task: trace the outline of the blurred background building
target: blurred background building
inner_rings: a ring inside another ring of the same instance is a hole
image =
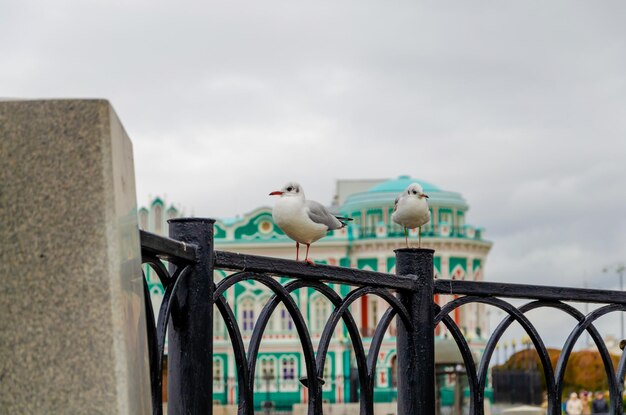
[[[407,176],[392,179],[368,180],[338,180],[336,186],[336,193],[329,208],[334,212],[354,219],[347,228],[332,232],[311,247],[310,258],[318,263],[395,273],[395,249],[405,247],[404,230],[391,221],[395,197],[414,181],[420,183],[429,198],[432,220],[422,230],[422,246],[435,249],[434,265],[436,278],[483,280],[486,260],[492,244],[483,238],[483,229],[466,222],[469,206],[460,193],[442,189],[430,183]],[[307,391],[297,379],[306,374],[300,343],[291,318],[284,307],[280,306],[274,313],[265,331],[258,358],[255,404],[260,407],[268,399],[278,409],[290,409],[293,404],[307,401]],[[215,241],[217,249],[259,255],[295,259],[295,244],[272,222],[271,206],[261,206],[241,216],[218,219],[215,225]],[[352,348],[346,329],[340,323],[331,342],[324,370],[323,398],[331,403],[358,402],[358,382]],[[236,374],[230,343],[221,317],[216,313],[214,324],[214,400],[222,404],[236,404],[237,395]],[[252,281],[238,284],[227,292],[227,299],[237,317],[245,342],[251,334],[260,311],[271,296],[271,291]],[[378,356],[375,399],[378,403],[395,401],[397,383],[395,325],[393,321],[387,332]],[[332,309],[331,303],[312,289],[295,291],[293,295],[307,324],[315,347]],[[482,353],[489,322],[482,305],[473,303],[457,309],[452,317],[465,334],[477,356]],[[366,350],[376,325],[388,307],[384,301],[374,296],[366,296],[350,307],[361,332]],[[160,234],[167,234],[167,219],[180,216],[178,209],[156,197],[149,205],[139,210],[139,223],[143,229]],[[444,326],[436,328],[438,361],[454,366],[461,356],[450,356],[450,341]],[[455,375],[443,375],[439,377],[440,397],[442,405],[451,405],[455,397],[451,382]],[[154,307],[160,306],[163,290],[156,276],[145,268]],[[351,287],[330,284],[340,295],[345,296]],[[411,246],[417,246],[417,230],[412,230],[409,237]],[[441,295],[435,299],[441,305],[453,298]],[[216,271],[216,281],[226,276],[224,272]]]

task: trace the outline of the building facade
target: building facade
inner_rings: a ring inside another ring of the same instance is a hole
[[[354,219],[348,227],[330,233],[311,247],[310,258],[318,263],[395,273],[395,257],[393,249],[405,247],[404,229],[390,221],[395,197],[414,181],[420,183],[429,197],[432,221],[422,228],[422,246],[435,250],[434,266],[436,278],[483,280],[485,264],[492,243],[483,239],[483,230],[465,222],[469,206],[459,193],[447,191],[424,181],[403,176],[390,180],[338,180],[336,194],[330,209],[337,213]],[[307,401],[307,391],[298,380],[305,372],[300,343],[292,321],[283,305],[276,309],[265,331],[258,358],[255,404],[260,407],[268,399],[276,408],[289,409],[295,403]],[[240,217],[217,220],[215,226],[216,249],[268,256],[295,259],[295,245],[272,221],[271,207],[260,207]],[[358,386],[352,348],[345,327],[339,324],[330,345],[324,371],[323,399],[331,403],[353,402],[358,400]],[[236,372],[230,343],[221,317],[216,313],[214,324],[214,400],[224,404],[236,404],[237,397]],[[261,284],[251,281],[237,284],[226,293],[227,299],[237,317],[245,343],[251,334],[260,311],[272,293]],[[396,322],[389,327],[378,356],[375,398],[377,402],[390,402],[396,399]],[[315,346],[333,309],[332,304],[312,289],[301,289],[292,294],[303,315]],[[453,317],[478,354],[482,351],[489,325],[481,304],[469,304],[457,310]],[[377,324],[387,308],[387,303],[375,296],[367,296],[351,306],[351,311],[361,331],[366,349]],[[139,223],[146,230],[164,232],[166,219],[178,216],[177,210],[156,198],[149,208],[141,208]],[[159,306],[162,290],[157,278],[146,269],[154,306]],[[343,298],[351,287],[330,284]],[[437,339],[445,339],[447,334],[444,326],[436,328]],[[417,246],[417,230],[412,230],[409,237],[411,246]],[[436,301],[442,305],[451,300],[450,296],[437,296]],[[223,271],[216,271],[216,281],[227,276]]]

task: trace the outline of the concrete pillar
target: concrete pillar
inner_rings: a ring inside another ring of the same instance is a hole
[[[137,216],[132,145],[111,105],[105,100],[48,100],[44,101],[0,101],[0,277],[0,404],[3,413],[151,414],[150,390]]]

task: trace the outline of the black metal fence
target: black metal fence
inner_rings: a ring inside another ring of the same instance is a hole
[[[494,401],[500,403],[518,403],[534,405],[541,404],[543,399],[543,390],[542,386],[541,373],[535,370],[517,370],[499,369],[492,371],[492,384]]]
[[[239,414],[250,415],[254,413],[253,397],[257,356],[262,336],[273,311],[282,302],[292,318],[303,350],[306,377],[300,381],[308,388],[308,413],[322,414],[323,367],[331,337],[340,320],[345,324],[354,349],[360,389],[360,414],[373,415],[375,373],[378,354],[384,335],[393,319],[397,317],[398,415],[435,414],[435,392],[434,327],[440,323],[446,326],[460,349],[466,368],[470,391],[470,414],[484,414],[484,396],[490,361],[498,341],[509,326],[516,321],[524,328],[538,353],[547,387],[548,415],[560,415],[563,380],[568,359],[577,340],[586,329],[601,354],[609,385],[611,413],[622,414],[621,400],[626,364],[625,353],[615,371],[606,346],[592,323],[598,318],[613,311],[626,311],[626,296],[623,292],[454,280],[433,280],[433,249],[396,249],[396,275],[339,267],[319,265],[313,266],[295,261],[216,251],[213,242],[213,219],[170,219],[170,239],[141,231],[142,261],[149,264],[157,274],[165,290],[156,326],[146,283],[145,291],[154,414],[162,413],[162,359],[167,328],[168,342],[168,412],[172,414],[212,414],[213,360],[213,309],[215,305],[224,320],[233,348],[237,373]],[[507,314],[488,340],[481,361],[476,365],[466,339],[449,314],[459,307],[469,303],[483,303],[499,308]],[[235,284],[246,280],[254,280],[268,287],[274,294],[264,307],[256,322],[246,351],[236,317],[222,294]],[[556,366],[552,366],[545,345],[525,313],[540,307],[550,307],[567,313],[578,321],[565,343]],[[328,298],[335,307],[326,324],[315,350],[303,317],[290,293],[305,287],[312,288]],[[390,306],[378,323],[366,353],[357,325],[348,307],[364,295],[380,296]],[[573,301],[606,304],[586,316],[563,301]],[[441,307],[434,303],[434,294],[449,294],[461,297]],[[342,299],[327,283],[348,285],[354,288]],[[214,269],[237,271],[216,284],[212,281]],[[501,298],[531,299],[527,304],[517,308]],[[290,281],[283,285],[274,276],[286,277]],[[162,260],[169,262],[169,268],[163,265]]]

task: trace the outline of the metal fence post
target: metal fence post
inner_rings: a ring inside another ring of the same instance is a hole
[[[198,255],[197,260],[190,273],[184,276],[173,295],[170,320],[168,327],[168,414],[212,414],[213,340],[213,265],[214,261],[213,228],[214,220],[197,218],[170,219],[170,237],[186,243],[198,245]]]
[[[434,330],[433,322],[434,318],[434,283],[433,262],[434,250],[428,249],[396,249],[396,275],[413,275],[416,279],[416,291],[398,291],[398,297],[407,310],[414,327],[406,327],[399,317],[397,320],[398,410],[398,415],[434,415],[436,406],[435,381]]]

